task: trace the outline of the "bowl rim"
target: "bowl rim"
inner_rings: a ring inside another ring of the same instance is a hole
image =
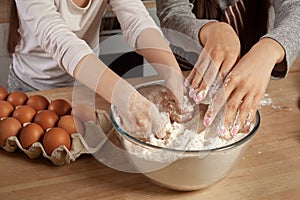
[[[210,149],[194,150],[186,150],[167,148],[163,147],[144,142],[137,138],[129,134],[120,127],[116,121],[114,117],[113,106],[111,106],[110,113],[110,118],[113,125],[117,130],[119,132],[127,138],[132,141],[141,145],[149,148],[153,148],[159,150],[165,150],[173,152],[182,153],[192,153],[190,154],[197,153],[201,153],[216,152],[223,151],[234,148],[235,147],[241,145],[251,139],[255,134],[258,130],[261,120],[260,114],[258,110],[256,113],[255,122],[255,124],[252,130],[245,136],[241,139],[237,141],[227,145],[220,147]]]

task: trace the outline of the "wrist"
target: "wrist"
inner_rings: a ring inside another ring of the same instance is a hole
[[[204,46],[207,40],[207,34],[208,30],[211,26],[213,24],[218,22],[213,21],[211,22],[209,22],[205,24],[205,25],[200,28],[199,33],[199,41],[202,46]]]
[[[275,63],[276,64],[282,62],[285,56],[285,51],[283,47],[282,47],[280,43],[279,43],[275,40],[271,38],[263,38],[257,43],[257,47],[258,46],[262,48],[267,52],[271,52],[270,57],[271,55],[271,57]]]
[[[214,21],[212,21],[205,24],[205,25],[200,28],[199,33],[199,41],[202,46],[204,46],[206,42],[208,37],[210,36],[211,28],[216,25],[220,25],[224,24],[227,25],[226,23],[222,22]]]

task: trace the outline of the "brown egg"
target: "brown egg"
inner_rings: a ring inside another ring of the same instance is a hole
[[[74,133],[79,133],[83,134],[83,128],[82,124],[79,120],[75,118],[71,115],[66,115],[61,117],[58,123],[58,127],[60,127],[66,130],[70,135]]]
[[[30,106],[26,105],[21,106],[17,107],[13,113],[13,115],[12,116],[17,119],[18,119],[21,124],[23,124],[27,122],[31,122],[36,114],[36,113],[35,109]]]
[[[46,110],[49,104],[49,102],[46,97],[45,97],[41,95],[34,95],[29,97],[26,104],[32,107],[37,111],[44,110]]]
[[[28,98],[28,96],[24,93],[20,91],[15,91],[17,92],[13,92],[8,95],[7,100],[10,103],[15,107],[17,106],[24,105],[26,102]]]
[[[71,140],[70,136],[67,131],[62,128],[58,127],[56,127],[51,129],[44,134],[43,141],[43,146],[47,154],[50,156],[54,149],[55,149],[62,145],[63,145],[68,149],[72,148],[71,147]]]
[[[72,108],[71,106],[66,100],[62,99],[56,99],[52,101],[51,102],[48,107],[48,110],[52,110],[52,111],[56,112],[56,113],[59,117],[61,116],[70,114]]]
[[[4,117],[8,117],[9,116],[13,113],[14,109],[14,108],[9,102],[2,100],[0,100],[0,119]]]
[[[44,131],[55,126],[59,119],[58,115],[53,111],[49,110],[42,110],[37,113],[34,119],[34,123],[36,123],[40,125],[43,129]]]
[[[20,122],[16,119],[12,117],[8,117],[0,121],[0,145],[3,146],[4,146],[8,137],[13,136],[17,136],[18,132],[22,129],[22,126]]]
[[[28,124],[21,130],[20,135],[20,142],[23,148],[27,149],[32,146],[35,142],[39,142],[41,138],[44,133],[44,131],[40,125],[35,123],[31,123],[29,124]]]
[[[3,87],[0,86],[0,100],[5,100],[7,98],[8,94],[7,90]]]
[[[97,122],[96,121],[96,115],[94,109],[88,104],[79,104],[75,106],[72,109],[71,113],[74,117],[78,119],[83,123],[89,121]]]

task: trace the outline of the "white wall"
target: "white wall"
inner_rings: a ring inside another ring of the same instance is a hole
[[[7,87],[8,68],[11,61],[11,60],[8,55],[7,49],[6,48],[7,40],[8,28],[8,24],[6,23],[0,23],[0,85],[6,87]]]

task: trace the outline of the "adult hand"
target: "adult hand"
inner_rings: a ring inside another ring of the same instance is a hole
[[[257,44],[253,46],[247,54],[241,58],[226,78],[222,87],[217,93],[214,98],[205,115],[204,120],[209,125],[222,107],[225,106],[225,118],[224,125],[220,131],[221,136],[227,129],[233,135],[237,133],[241,126],[245,131],[249,131],[250,127],[250,123],[254,118],[261,99],[267,88],[270,78],[271,72],[275,64],[283,60],[284,56],[284,49],[274,40],[269,38],[265,38],[260,40]]]
[[[209,92],[211,87],[219,87],[222,82],[224,78],[230,71],[233,67],[237,61],[240,55],[240,43],[239,39],[237,35],[233,29],[229,24],[221,22],[211,22],[203,26],[199,34],[199,38],[204,47],[193,69],[185,81],[185,86],[190,88],[189,94],[192,99],[197,103],[203,102]],[[210,95],[211,99],[213,94]]]

